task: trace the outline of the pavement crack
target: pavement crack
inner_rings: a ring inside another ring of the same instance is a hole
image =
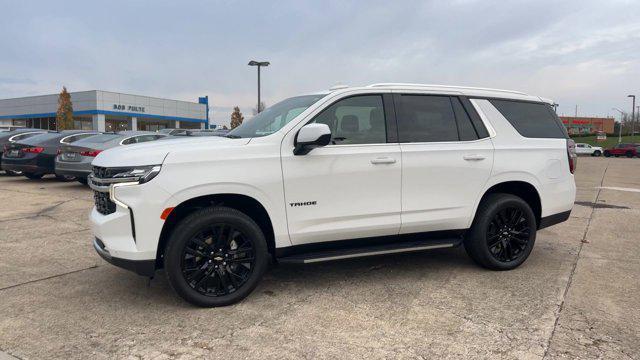
[[[550,346],[556,330],[558,326],[560,317],[564,308],[565,302],[574,277],[583,247],[587,242],[586,238],[595,212],[601,191],[601,188],[604,182],[609,164],[608,162],[603,173],[595,200],[591,207],[591,211],[576,255],[567,283],[563,292],[562,299],[556,311],[554,324],[550,335],[546,342],[543,358],[544,359],[548,358]]]
[[[93,266],[81,269],[71,271],[64,273],[54,275],[38,279],[33,280],[18,284],[12,285],[2,288],[0,288],[0,291],[6,290],[25,285],[29,284],[43,281],[68,275],[80,272],[87,270],[94,269],[98,267],[98,265],[93,265]]]

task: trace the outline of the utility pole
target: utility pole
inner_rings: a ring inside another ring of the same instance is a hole
[[[631,143],[635,143],[634,139],[635,133],[635,109],[636,107],[635,102],[636,96],[634,95],[629,95],[627,96],[632,98],[632,113],[631,120],[632,124],[631,139]]]
[[[616,108],[613,108],[613,110],[617,111],[621,114],[620,115],[619,132],[618,143],[621,143],[621,136],[623,121],[624,113],[623,111]]]
[[[575,108],[575,116],[577,119],[578,115],[578,106],[576,103]]]

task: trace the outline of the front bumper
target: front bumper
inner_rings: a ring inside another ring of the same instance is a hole
[[[147,276],[153,272],[150,268],[155,269],[155,264],[158,251],[158,245],[164,222],[160,217],[163,210],[172,205],[167,205],[170,195],[152,182],[143,184],[113,184],[109,186],[101,186],[94,184],[90,175],[89,184],[94,190],[100,193],[108,193],[114,204],[113,211],[101,213],[94,205],[90,215],[90,221],[93,234],[100,242],[96,249],[103,258],[106,256],[112,259],[111,263]]]
[[[156,269],[155,260],[131,260],[113,257],[105,247],[104,243],[99,238],[95,238],[93,244],[96,251],[104,260],[118,267],[134,272],[139,275],[153,277]]]

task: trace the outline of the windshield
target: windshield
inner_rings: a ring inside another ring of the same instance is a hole
[[[259,137],[269,135],[279,130],[301,113],[313,104],[325,96],[327,94],[318,94],[314,95],[310,95],[294,97],[284,100],[266,109],[257,115],[250,119],[246,120],[243,124],[231,131],[225,136],[233,138],[242,138]]]

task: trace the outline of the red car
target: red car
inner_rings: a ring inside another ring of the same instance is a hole
[[[640,155],[640,144],[628,143],[620,143],[611,148],[607,149],[603,152],[605,157],[616,156],[614,157],[625,156],[630,158]]]

